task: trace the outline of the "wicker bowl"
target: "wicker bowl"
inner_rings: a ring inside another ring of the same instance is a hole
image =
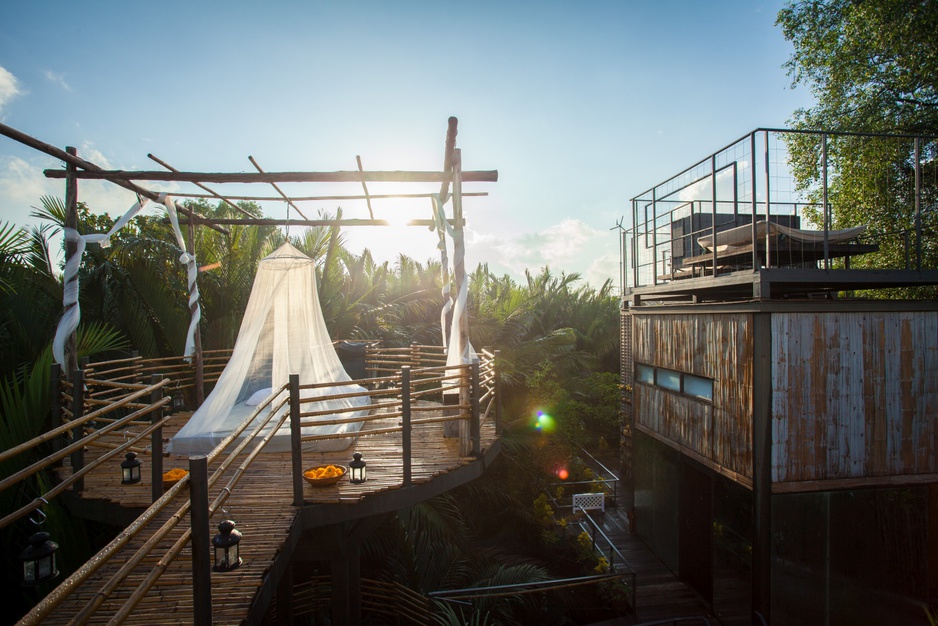
[[[188,471],[182,470],[185,473],[179,475],[176,467],[168,472],[164,473],[162,481],[164,491],[169,489],[183,478],[188,475]]]
[[[308,469],[303,472],[303,477],[308,483],[314,487],[324,487],[333,485],[337,483],[346,476],[348,470],[346,466],[331,464],[316,466]],[[319,478],[313,477],[317,470],[324,470],[330,466],[341,471],[336,475]]]

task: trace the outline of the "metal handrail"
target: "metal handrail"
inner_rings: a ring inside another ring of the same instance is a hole
[[[607,543],[609,547],[609,556],[608,560],[610,569],[615,573],[617,570],[615,563],[614,555],[618,555],[622,565],[628,570],[622,575],[631,577],[631,592],[630,603],[634,611],[636,608],[636,573],[624,556],[589,513],[584,509],[580,508],[580,511],[589,522],[592,527],[593,531],[591,535],[591,546],[594,551],[597,551],[596,540],[596,532],[598,532]],[[583,528],[583,524],[581,520],[578,524],[585,532],[589,532],[587,529]],[[600,556],[605,556],[601,550],[599,550]]]

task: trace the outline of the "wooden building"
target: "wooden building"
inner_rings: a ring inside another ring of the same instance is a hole
[[[928,623],[926,609],[938,595],[938,301],[856,298],[854,290],[938,285],[938,270],[921,266],[921,228],[903,240],[909,253],[903,266],[881,267],[891,241],[870,237],[873,228],[808,229],[802,216],[811,199],[794,197],[783,157],[766,164],[762,156],[785,151],[786,133],[758,130],[633,200],[633,227],[623,234],[622,372],[625,394],[626,471],[634,490],[633,529],[708,602],[715,616],[728,624]],[[921,186],[909,214],[920,218]],[[830,224],[826,201],[819,208],[824,224]],[[917,145],[922,138],[901,138]]]

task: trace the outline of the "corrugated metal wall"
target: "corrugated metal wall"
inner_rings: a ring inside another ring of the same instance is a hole
[[[782,482],[892,476],[938,473],[935,454],[938,447],[938,312],[774,313],[772,317],[773,391],[773,482]]]
[[[634,421],[669,441],[688,449],[711,463],[717,471],[725,469],[748,479],[752,477],[752,372],[753,359],[752,316],[747,313],[642,315],[634,312],[634,361],[713,379],[714,398],[712,403],[636,383],[634,395]]]

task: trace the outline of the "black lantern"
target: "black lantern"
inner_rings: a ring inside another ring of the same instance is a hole
[[[185,397],[182,391],[177,390],[176,394],[173,397],[172,403],[174,412],[180,412],[185,410],[186,406]]]
[[[28,540],[29,545],[20,552],[19,557],[23,564],[23,586],[35,586],[45,581],[56,577],[59,573],[56,566],[55,552],[58,548],[58,544],[50,540],[49,532],[36,532]]]
[[[349,464],[350,483],[359,484],[365,482],[366,478],[366,462],[362,460],[362,455],[356,451],[353,455],[353,459]]]
[[[136,459],[136,454],[132,452],[128,452],[125,456],[125,460],[120,464],[122,476],[122,484],[132,484],[140,482],[141,478],[141,461]]]
[[[214,562],[213,571],[222,572],[234,570],[242,564],[242,560],[239,556],[239,546],[242,536],[238,530],[235,530],[235,523],[230,520],[224,520],[218,526],[220,533],[213,537],[212,542],[214,550]]]

